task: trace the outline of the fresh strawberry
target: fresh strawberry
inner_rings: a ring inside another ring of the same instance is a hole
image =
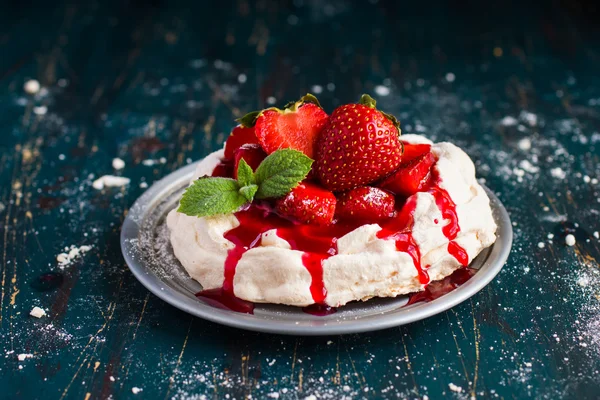
[[[427,152],[406,163],[404,163],[391,175],[382,181],[378,186],[401,196],[407,197],[425,189],[429,182],[431,175],[431,169],[436,161],[435,157],[432,152]]]
[[[318,135],[328,120],[328,115],[321,107],[317,99],[313,95],[307,94],[298,101],[288,104],[283,110],[276,108],[269,108],[259,112],[253,112],[239,120],[246,126],[254,126],[256,135],[260,144],[269,155],[280,148],[291,148],[302,152],[310,158],[314,158],[315,144]]]
[[[343,191],[368,184],[384,177],[397,169],[401,161],[402,153],[402,144],[399,139],[400,131],[398,127],[399,123],[393,116],[385,114],[375,108],[375,101],[369,95],[363,95],[359,104],[349,104],[338,107],[332,114],[328,123],[317,140],[316,149],[316,173],[322,185],[333,191]]]
[[[243,145],[248,144],[258,144],[258,139],[256,138],[255,131],[254,127],[245,127],[244,125],[240,124],[233,129],[225,143],[224,154],[225,159],[233,159],[236,151],[238,149]]]
[[[306,182],[297,186],[285,196],[277,200],[275,204],[275,210],[281,215],[295,220],[304,224],[311,224],[325,226],[332,223],[336,206],[336,199],[333,193],[318,186]]]
[[[245,144],[240,147],[236,151],[234,155],[234,168],[233,170],[234,178],[237,179],[237,172],[239,163],[241,159],[244,159],[249,166],[254,170],[259,166],[262,161],[267,155],[263,150],[260,145],[256,144]]]
[[[419,156],[428,152],[431,150],[431,145],[427,144],[414,144],[408,143],[403,141],[404,151],[402,158],[402,164],[406,164]]]
[[[395,211],[395,199],[393,195],[379,188],[365,186],[356,188],[338,195],[335,216],[341,220],[356,220],[370,222],[375,222],[393,216]]]

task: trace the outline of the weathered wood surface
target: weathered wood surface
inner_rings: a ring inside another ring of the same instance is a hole
[[[443,398],[597,398],[600,394],[600,311],[598,285],[600,190],[600,80],[598,73],[600,43],[589,11],[567,2],[551,2],[542,9],[513,5],[411,4],[389,1],[355,3],[335,0],[325,3],[310,1],[247,3],[243,1],[210,6],[194,2],[58,2],[5,4],[0,15],[0,301],[0,397],[9,399],[200,398],[263,398],[276,392],[280,398]],[[221,146],[234,118],[274,100],[279,105],[308,91],[317,92],[327,110],[367,92],[375,94],[381,107],[401,118],[405,132],[421,132],[437,140],[451,140],[464,147],[477,163],[479,176],[502,198],[515,224],[515,243],[509,262],[494,282],[467,302],[428,320],[380,332],[339,337],[303,338],[250,333],[215,325],[185,314],[149,294],[130,273],[120,255],[119,229],[128,208],[143,191],[141,182],[151,182]],[[112,173],[111,160],[118,155],[127,165],[117,173],[132,179],[127,188],[98,191],[91,187],[92,177]],[[68,245],[94,247],[62,269],[57,265],[56,256]],[[24,93],[23,84],[32,78],[40,81],[44,90],[36,95]],[[27,316],[35,304],[48,310],[48,315],[40,320]],[[40,283],[41,274],[59,272],[62,279]],[[573,232],[577,240],[574,247],[565,246],[565,234]],[[150,167],[141,162],[148,159],[159,161]],[[18,354],[33,355],[20,362]]]

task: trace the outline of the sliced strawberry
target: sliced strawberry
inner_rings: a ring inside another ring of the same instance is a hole
[[[281,148],[291,148],[302,152],[310,158],[314,158],[316,139],[328,120],[328,115],[320,106],[314,96],[308,95],[296,102],[291,104],[283,110],[272,108],[262,111],[255,120],[255,131],[259,142],[265,151],[269,154]]]
[[[225,143],[224,154],[225,159],[233,159],[236,151],[238,149],[245,144],[258,144],[258,139],[256,138],[255,131],[254,127],[246,127],[240,124],[233,129]]]
[[[431,150],[431,145],[427,144],[414,144],[403,142],[404,150],[402,157],[402,164],[406,164],[419,156],[423,155]]]
[[[427,152],[408,162],[403,164],[391,175],[382,181],[378,186],[399,195],[406,197],[410,196],[420,191],[423,191],[427,187],[431,173],[431,169],[436,161],[435,157],[432,152]]]
[[[353,189],[338,195],[335,216],[341,220],[356,220],[368,222],[375,222],[393,216],[395,211],[395,199],[393,195],[379,188],[365,186]]]
[[[246,144],[239,147],[236,151],[234,155],[234,168],[233,170],[234,178],[237,179],[237,172],[239,163],[241,159],[244,159],[248,165],[252,168],[253,172],[257,168],[267,155],[263,150],[261,146],[257,144]]]
[[[336,199],[333,193],[318,186],[305,182],[295,188],[285,196],[277,200],[275,204],[275,210],[282,216],[292,219],[304,224],[311,224],[324,226],[332,224],[336,206]]]
[[[343,191],[369,184],[388,175],[398,168],[401,162],[402,152],[402,145],[399,139],[400,131],[398,127],[399,123],[393,116],[383,113],[375,108],[376,103],[369,95],[363,95],[359,104],[351,104],[343,105],[335,109],[317,141],[315,165],[316,174],[324,187],[334,191]]]

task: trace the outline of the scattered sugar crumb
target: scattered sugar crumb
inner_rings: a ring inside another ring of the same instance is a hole
[[[588,276],[583,275],[578,278],[576,282],[579,286],[584,287],[588,286],[590,282],[590,280]]]
[[[269,96],[266,100],[267,104],[272,105],[274,105],[276,102],[276,98],[272,96]]]
[[[536,114],[526,111],[522,111],[520,115],[520,119],[525,121],[528,125],[532,127],[536,126],[538,122]]]
[[[314,395],[310,395],[306,397],[305,396],[304,400],[317,400],[317,397]]]
[[[134,387],[132,389],[132,393],[137,395],[139,393],[143,391],[143,389],[142,388]]]
[[[29,94],[34,94],[38,93],[41,87],[40,83],[37,80],[33,79],[26,82],[25,81],[24,88],[25,92]]]
[[[147,159],[142,161],[142,164],[145,166],[153,166],[159,164],[165,164],[167,160],[166,159],[165,157],[161,157],[161,158],[157,160],[153,159]]]
[[[271,392],[273,393],[269,393],[268,392],[267,397],[278,399],[276,398],[279,398],[279,393],[277,392]]]
[[[65,252],[61,253],[56,256],[56,259],[59,264],[59,266],[63,267],[71,263],[75,259],[81,256],[91,250],[92,246],[87,245],[83,245],[79,247],[72,245],[72,246],[65,248]]]
[[[112,374],[109,378],[110,381],[113,382],[115,381],[114,375],[113,377]]]
[[[576,244],[576,240],[574,236],[572,234],[568,234],[565,238],[565,243],[569,246],[573,246]]]
[[[515,118],[511,116],[505,116],[500,122],[501,125],[504,126],[514,126],[518,124],[518,120]]]
[[[518,145],[519,149],[526,151],[531,149],[532,145],[531,139],[529,138],[524,138],[520,140],[519,139]]]
[[[37,106],[33,108],[33,110],[34,114],[39,115],[44,115],[47,113],[48,109],[46,106]]]
[[[41,308],[36,306],[30,311],[30,315],[37,318],[41,318],[46,315],[46,312]]]
[[[6,207],[5,206],[4,204],[0,202],[0,213],[4,211]]]
[[[463,391],[462,387],[456,385],[452,383],[449,383],[448,386],[450,390],[457,393],[461,393]]]
[[[23,361],[28,358],[32,358],[33,356],[33,354],[27,354],[23,353],[25,354],[20,354],[17,356],[19,361]]]
[[[105,187],[121,187],[129,184],[130,180],[129,178],[110,175],[104,175],[93,182],[92,187],[98,190],[101,190]]]
[[[566,175],[566,173],[562,168],[558,167],[554,168],[552,168],[551,171],[550,170],[552,176],[559,179],[565,179]]]
[[[454,73],[450,72],[448,72],[445,76],[446,81],[451,82],[449,83],[454,82],[456,77]]]
[[[242,84],[246,82],[247,81],[247,77],[246,74],[242,73],[241,72],[238,76],[238,82]]]
[[[112,167],[116,170],[120,170],[124,168],[125,167],[125,163],[122,159],[118,158],[114,158],[112,161]]]
[[[374,89],[376,94],[380,96],[387,96],[390,94],[390,90],[388,87],[381,85],[377,85]]]
[[[600,233],[597,231],[596,230],[593,234],[593,235],[596,239],[600,239]]]
[[[545,243],[543,242],[539,242],[538,245],[539,248],[541,249],[545,247]]]
[[[144,189],[148,187],[148,183],[146,182],[141,182],[139,185],[139,187]]]
[[[315,94],[319,94],[323,92],[323,87],[320,85],[313,85],[311,88],[311,92]]]

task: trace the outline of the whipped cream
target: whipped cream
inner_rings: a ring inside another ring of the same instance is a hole
[[[379,224],[365,224],[337,239],[337,254],[324,260],[322,264],[324,285],[327,291],[325,303],[330,306],[340,306],[355,300],[365,300],[375,297],[391,297],[422,290],[425,286],[420,280],[413,260],[408,253],[398,251],[394,240],[377,238],[377,233],[382,230]],[[245,252],[237,264],[233,281],[234,295],[241,299],[258,303],[274,303],[298,306],[306,306],[314,303],[310,289],[312,278],[302,260],[303,252],[294,249],[272,229],[263,233],[260,245]],[[455,204],[460,230],[453,241],[465,250],[471,262],[484,248],[494,244],[496,227],[486,193],[476,180],[474,164],[466,153],[456,146],[446,142],[434,144],[421,135],[402,135],[404,142],[431,144],[431,150],[438,160],[435,166],[440,179],[439,188],[446,190]],[[234,214],[200,218],[187,216],[174,210],[166,217],[174,253],[189,274],[206,289],[221,288],[224,278],[224,266],[228,251],[236,247],[223,235],[240,224]],[[431,281],[443,279],[462,265],[448,251],[449,240],[441,230],[446,224],[433,195],[427,192],[418,192],[416,198],[412,235],[421,255],[421,268],[426,269]],[[223,156],[223,150],[211,154],[199,163],[192,181],[201,176],[210,175]]]

